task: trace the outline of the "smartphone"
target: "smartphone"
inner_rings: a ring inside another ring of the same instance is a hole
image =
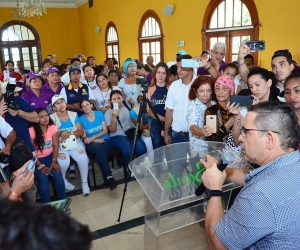
[[[24,176],[22,178],[23,180],[29,171],[30,170],[33,168],[37,160],[37,158],[35,157],[33,158],[32,158],[28,165],[26,169],[23,173]]]
[[[77,54],[77,57],[81,57],[81,54]]]
[[[233,103],[238,104],[243,107],[248,107],[252,105],[253,101],[254,98],[251,96],[230,96],[230,106]]]
[[[217,131],[217,124],[216,115],[207,115],[206,118],[206,125],[208,125],[213,128],[213,133],[216,133]]]
[[[119,104],[117,103],[113,103],[113,110],[118,110],[119,108]]]
[[[182,67],[185,68],[199,68],[200,66],[200,60],[188,59],[182,59]]]
[[[263,40],[251,40],[253,41],[249,40],[251,41],[246,41],[245,44],[249,47],[251,51],[261,51],[265,50],[265,41]]]
[[[4,79],[9,79],[10,77],[9,71],[8,70],[4,70],[3,72],[4,76]]]

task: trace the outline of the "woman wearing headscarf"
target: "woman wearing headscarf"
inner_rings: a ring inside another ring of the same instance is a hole
[[[137,64],[136,63],[133,59],[129,58],[127,58],[123,64],[123,68],[125,77],[120,80],[118,86],[123,92],[125,97],[125,101],[128,107],[132,107],[136,104],[138,96],[140,95],[141,87],[137,82],[140,77],[136,75]]]

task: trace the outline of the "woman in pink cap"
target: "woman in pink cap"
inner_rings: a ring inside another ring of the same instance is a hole
[[[204,122],[205,126],[203,128],[203,133],[206,138],[206,140],[211,141],[219,141],[221,142],[226,141],[226,137],[229,133],[229,131],[233,124],[233,118],[228,109],[227,104],[230,100],[230,96],[234,94],[234,83],[233,79],[226,75],[221,75],[216,81],[214,86],[214,90],[216,95],[217,103],[214,105],[206,109],[204,116],[205,117]],[[216,133],[213,133],[214,129],[210,126],[206,124],[207,119],[206,119],[208,115],[216,115]]]

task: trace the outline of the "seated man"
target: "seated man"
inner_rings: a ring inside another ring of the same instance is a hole
[[[200,160],[207,169],[202,176],[203,183],[208,189],[206,195],[208,201],[205,222],[207,237],[210,249],[299,249],[300,245],[300,218],[299,214],[300,194],[300,177],[299,173],[300,159],[300,154],[297,148],[300,135],[300,127],[293,107],[287,103],[277,102],[263,102],[250,107],[241,128],[241,134],[239,138],[243,151],[245,160],[258,166],[255,170],[243,169],[232,169],[228,168],[222,172],[217,169],[216,160],[207,154],[207,162]],[[222,186],[226,177],[235,183],[244,186],[225,215],[222,203]]]
[[[86,84],[81,83],[80,79],[81,73],[81,69],[75,66],[72,66],[69,71],[70,83],[62,89],[60,95],[63,97],[67,104],[67,110],[68,110],[76,112],[80,117],[83,113],[79,104],[83,99],[94,100],[95,100],[95,98],[93,92],[90,87]]]
[[[80,81],[82,82],[86,81],[85,80],[84,74],[81,68],[81,60],[79,58],[75,57],[76,58],[71,59],[71,65],[79,68],[81,73],[80,77]],[[64,85],[68,85],[70,82],[70,78],[69,71],[65,73],[61,78],[61,82],[65,83],[64,84]]]
[[[5,69],[9,71],[9,77],[14,78],[16,78],[16,81],[18,81],[22,79],[22,77],[20,73],[14,71],[14,62],[10,60],[8,60],[7,62],[6,60],[4,67],[5,65]],[[4,79],[5,77],[4,78],[4,73],[3,73],[1,74],[0,75],[0,81],[7,81],[10,79]]]

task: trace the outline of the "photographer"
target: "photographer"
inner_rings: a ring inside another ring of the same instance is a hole
[[[16,92],[20,91],[18,86],[14,88],[13,84],[8,84],[2,83],[0,89],[0,115],[5,114],[5,119],[7,123],[11,125],[11,126],[15,131],[17,136],[21,138],[30,148],[33,153],[34,148],[30,141],[30,137],[28,127],[28,122],[38,122],[39,120],[37,113],[34,111],[33,107],[31,107],[29,103],[19,96],[16,96]]]

